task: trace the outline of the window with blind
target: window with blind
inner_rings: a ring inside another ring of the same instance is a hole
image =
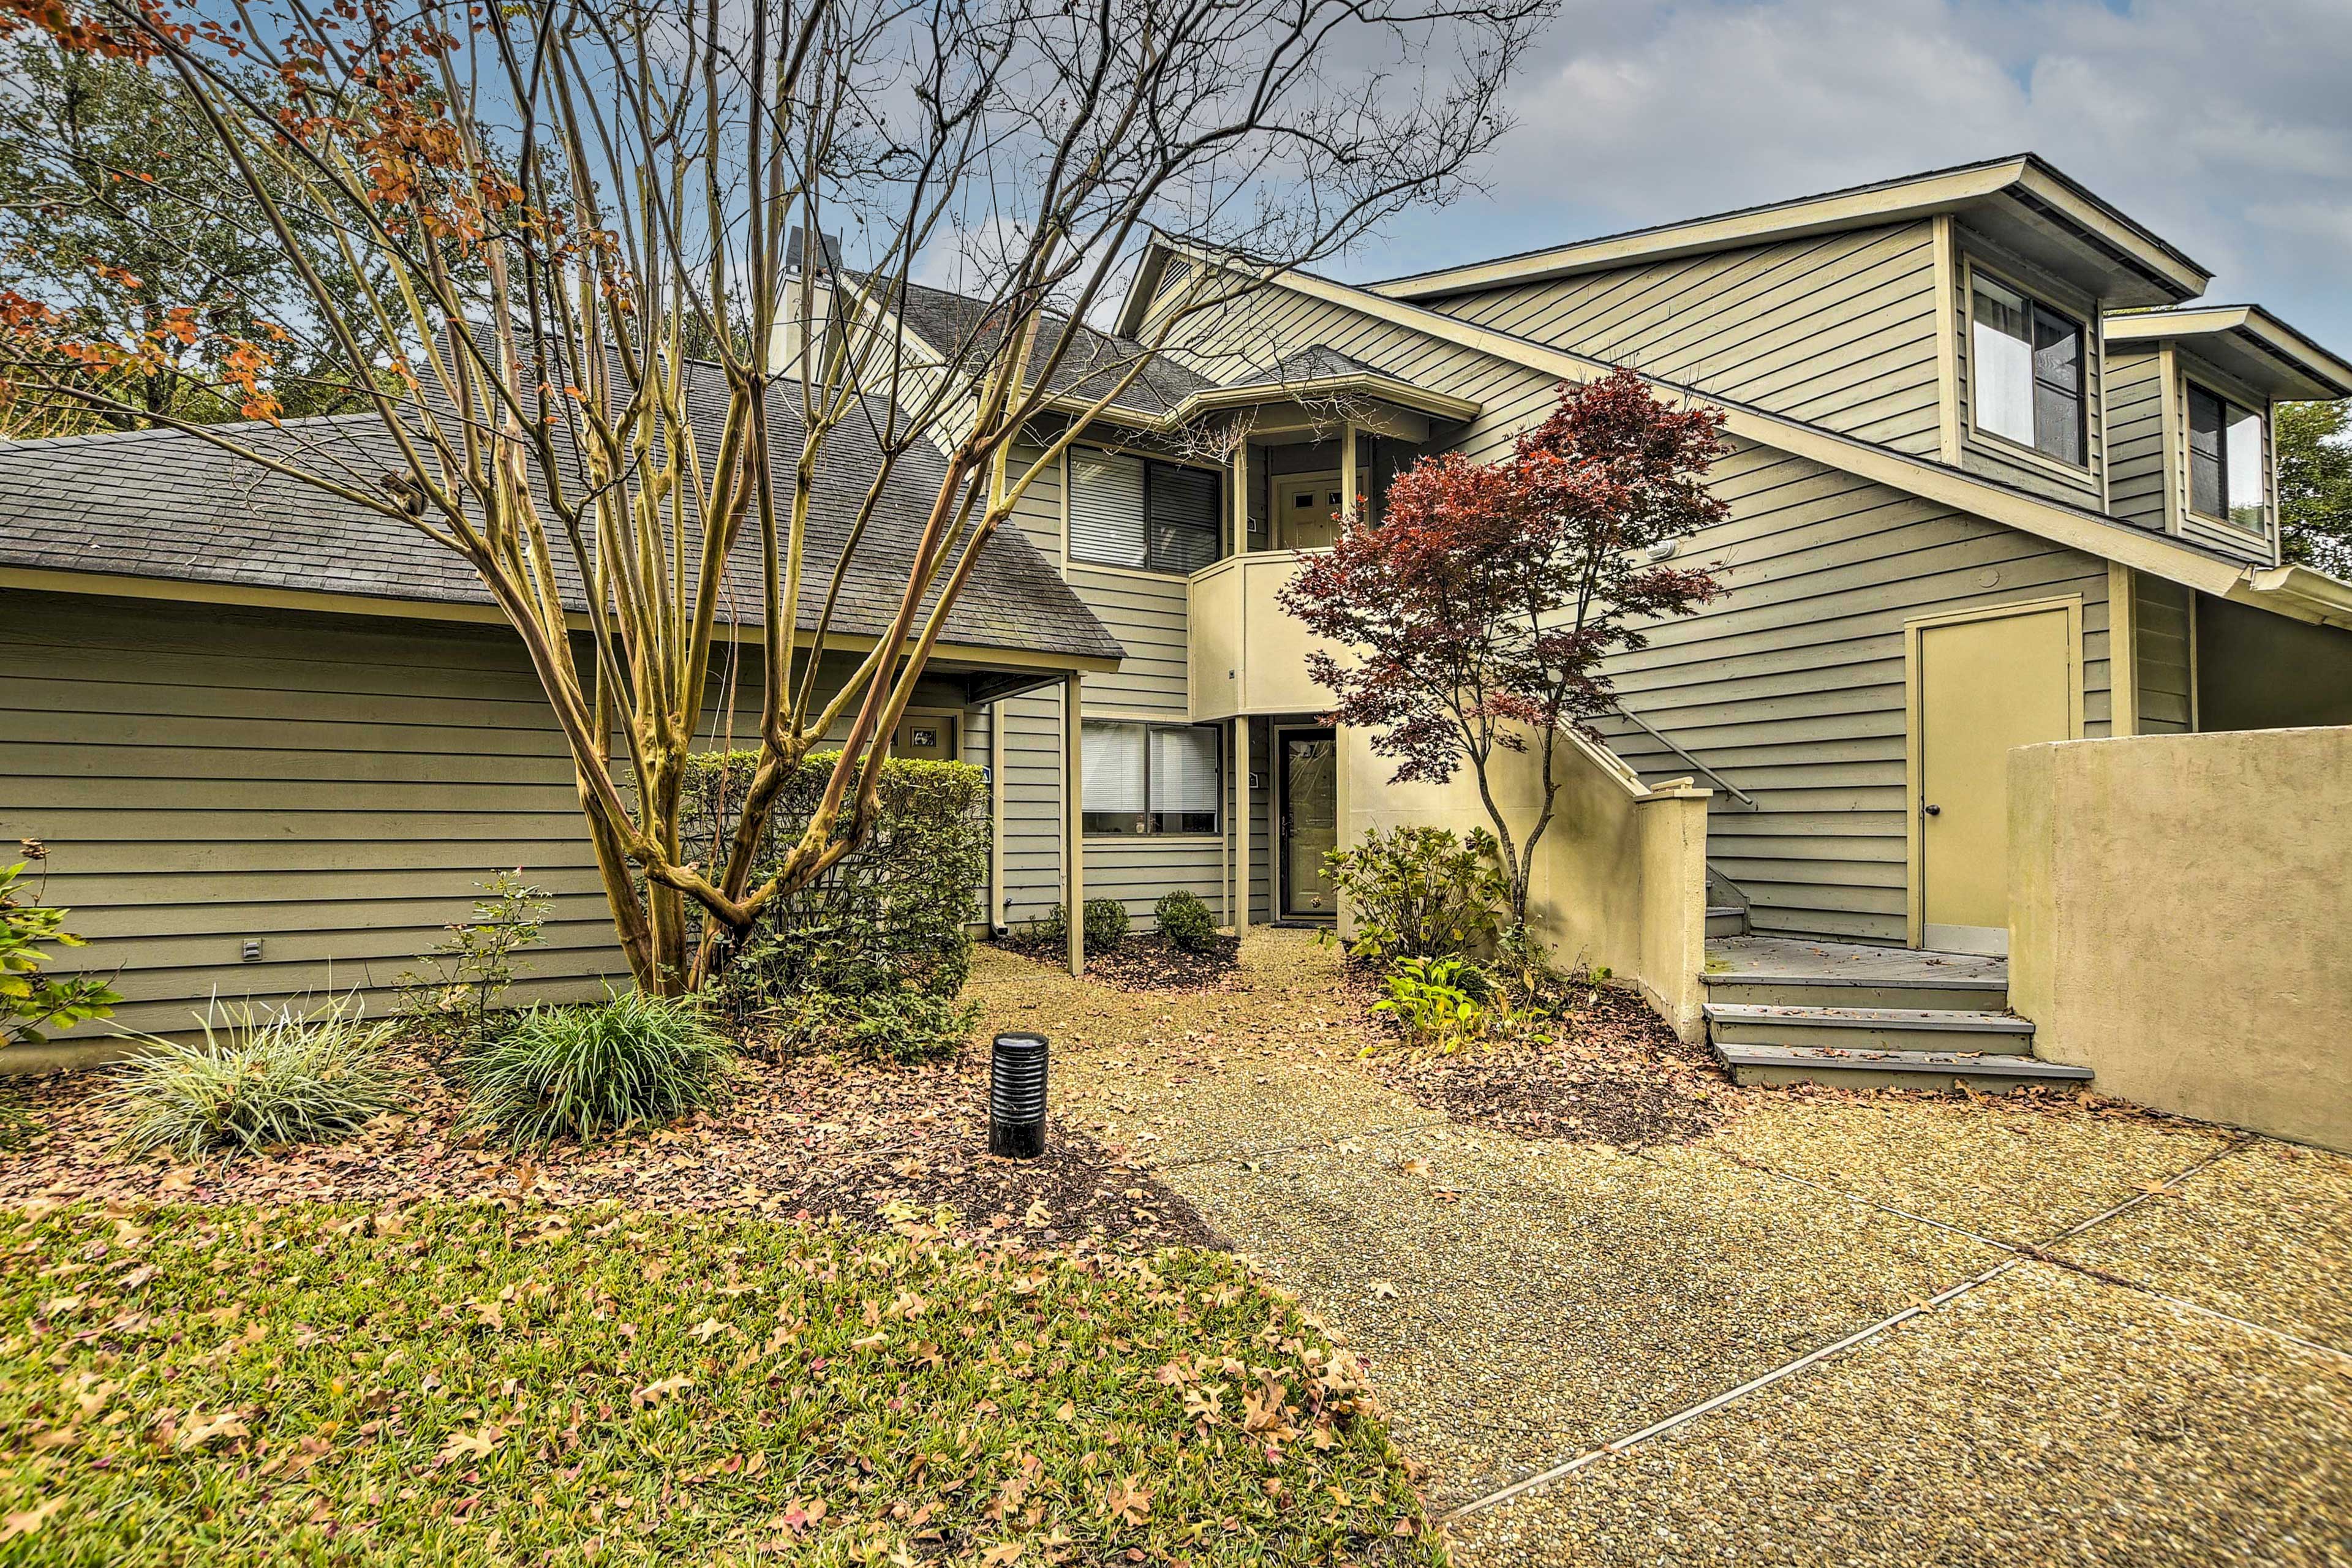
[[[2267,532],[2267,500],[2263,471],[2263,438],[2262,416],[2192,383],[2188,389],[2189,503],[2191,510],[2259,534]]]
[[[1077,562],[1189,575],[1220,558],[1223,519],[1223,476],[1216,471],[1118,454],[1074,449],[1070,457],[1070,553]]]
[[[2086,463],[2084,336],[2081,324],[2014,289],[1979,274],[1972,286],[1970,351],[1973,396],[1970,412],[1977,429],[2032,448],[2074,466]]]
[[[1222,754],[1220,731],[1209,725],[1161,725],[1114,721],[1085,721],[1082,731],[1083,829],[1091,836],[1139,836],[1218,833],[1221,827]]]

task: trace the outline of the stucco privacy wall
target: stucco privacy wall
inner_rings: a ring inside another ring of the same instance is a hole
[[[1602,966],[1639,985],[1653,1006],[1686,1041],[1703,1038],[1701,970],[1705,962],[1706,841],[1709,792],[1678,784],[1646,788],[1617,757],[1571,735],[1558,750],[1556,767],[1564,779],[1555,818],[1538,846],[1530,879],[1529,922],[1559,964]],[[1366,830],[1407,826],[1441,826],[1462,834],[1490,824],[1466,770],[1446,785],[1390,783],[1394,763],[1371,752],[1369,731],[1343,728],[1339,732],[1342,843],[1360,841]],[[1498,754],[1491,783],[1508,819],[1532,821],[1540,766],[1531,752]]]
[[[2352,1152],[2352,1041],[2344,1016],[2352,997],[2352,943],[2345,939],[2352,889],[2352,727],[2203,733],[2061,742],[2011,752],[2010,1004],[2035,1024],[2037,1055],[2094,1068],[2098,1089],[2154,1107]]]

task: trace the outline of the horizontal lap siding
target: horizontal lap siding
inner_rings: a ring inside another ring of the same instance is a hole
[[[1710,858],[1751,899],[1756,930],[1896,943],[1906,939],[1905,620],[1953,609],[2079,594],[2084,601],[2085,732],[2102,736],[2110,728],[2105,563],[1775,449],[1743,443],[1716,468],[1710,482],[1732,505],[1731,520],[1685,545],[1680,560],[1718,565],[1727,594],[1697,616],[1652,627],[1650,647],[1611,663],[1624,702],[1759,802],[1752,813],[1718,789],[1710,821]],[[1426,387],[1481,400],[1486,406],[1458,444],[1473,459],[1490,459],[1553,399],[1553,378],[1333,304],[1273,292],[1216,326],[1223,340],[1244,345],[1286,334],[1292,342],[1323,342]],[[1612,745],[1653,782],[1693,773],[1690,764],[1628,724],[1604,725]]]
[[[1733,503],[1732,520],[1685,544],[1681,559],[1713,566],[1727,593],[1700,615],[1651,627],[1651,647],[1611,661],[1622,703],[1758,802],[1751,811],[1719,788],[1710,820],[1709,862],[1749,898],[1753,930],[1820,938],[1901,942],[1906,934],[1905,622],[1942,611],[2077,594],[2084,597],[2086,731],[2096,736],[2109,728],[2105,563],[1767,448],[1747,447],[1717,466],[1714,486]],[[1689,762],[1622,720],[1602,726],[1612,746],[1652,782],[1694,773]]]
[[[2166,529],[2164,400],[2161,354],[2154,349],[2110,349],[2107,361],[2105,401],[2109,458],[2109,510],[2114,516],[2158,532]]]
[[[208,996],[268,998],[390,986],[479,896],[476,884],[513,868],[556,896],[545,948],[530,954],[530,978],[541,994],[593,994],[601,977],[625,973],[582,822],[569,758],[509,631],[11,594],[1,630],[0,837],[42,838],[49,851],[47,899],[72,910],[71,927],[96,940],[76,963],[121,973],[122,1025],[152,1031],[184,1031]],[[264,941],[261,962],[239,960],[247,939]]]
[[[121,972],[121,1025],[154,1032],[184,1033],[209,996],[273,1000],[365,989],[377,1013],[393,1005],[387,989],[473,907],[481,882],[511,868],[554,897],[544,945],[530,952],[519,998],[588,996],[627,976],[580,813],[569,755],[513,634],[505,628],[7,593],[0,607],[0,838],[40,838],[48,849],[46,895],[94,945],[68,955],[76,967]],[[757,667],[740,672],[735,744],[756,738]],[[927,682],[919,705],[961,707],[955,689]],[[242,961],[244,942],[263,941],[262,960]],[[713,710],[701,727],[705,741],[723,731]]]
[[[2134,618],[2137,645],[2138,734],[2186,733],[2194,730],[2192,640],[2193,591],[2143,573],[2134,573]]]
[[[1607,361],[1917,454],[1933,455],[1938,447],[1935,229],[1920,222],[1628,267],[1428,302],[1462,319]]]

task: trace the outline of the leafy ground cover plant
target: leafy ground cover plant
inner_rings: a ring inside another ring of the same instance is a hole
[[[877,1563],[931,1560],[950,1541],[963,1562],[1034,1568],[1119,1562],[1435,1563],[1443,1557],[1356,1363],[1308,1312],[1255,1283],[1231,1257],[1182,1249],[1121,1264],[950,1246],[918,1217],[887,1235],[772,1221],[475,1205],[108,1211],[0,1212],[0,1263],[11,1278],[74,1279],[0,1298],[0,1498],[19,1561],[96,1564],[333,1561],[362,1568],[427,1562]]]
[[[368,1024],[357,998],[345,996],[305,1012],[289,1003],[274,1009],[253,1005],[224,1005],[221,1017],[204,1016],[202,1043],[155,1040],[121,1068],[105,1097],[123,1150],[135,1154],[168,1153],[187,1160],[220,1152],[249,1154],[280,1145],[335,1142],[404,1102],[404,1082],[393,1051],[394,1027],[388,1022]]]
[[[1450,1054],[1487,1033],[1491,1007],[1501,990],[1480,968],[1459,957],[1398,958],[1383,980],[1384,996],[1373,1005],[1373,1011],[1390,1016],[1410,1043]]]
[[[823,1052],[866,1060],[908,1063],[952,1056],[968,1043],[979,1015],[979,1007],[913,990],[843,997],[816,992],[788,999],[777,1008],[779,1043],[788,1049]]]
[[[1155,904],[1155,920],[1159,932],[1171,947],[1181,952],[1200,952],[1211,950],[1216,934],[1216,924],[1206,907],[1197,896],[1187,889],[1175,889],[1162,895]]]
[[[87,974],[45,974],[39,972],[55,959],[47,947],[86,947],[87,941],[64,928],[65,910],[46,906],[24,878],[28,861],[0,868],[0,1047],[44,1042],[46,1029],[108,1017],[121,999],[105,977]]]
[[[1361,842],[1327,853],[1326,865],[1356,931],[1349,952],[1358,958],[1422,958],[1477,953],[1493,946],[1501,924],[1508,887],[1496,857],[1496,840],[1485,829],[1474,829],[1465,839],[1444,828],[1401,826],[1388,830],[1368,829]]]
[[[593,1005],[537,1005],[464,1058],[461,1068],[469,1094],[467,1126],[494,1131],[518,1148],[542,1145],[560,1138],[586,1141],[635,1123],[662,1122],[721,1101],[730,1087],[739,1061],[733,1046],[711,1026],[699,1003],[688,999],[657,997],[633,989]]]
[[[472,919],[448,925],[448,936],[420,957],[420,969],[399,976],[402,1013],[409,1026],[427,1043],[441,1048],[460,1047],[481,1039],[490,1031],[492,1016],[517,977],[527,966],[518,955],[544,941],[543,926],[553,902],[544,890],[524,881],[520,867],[477,886],[488,896],[474,902]]]

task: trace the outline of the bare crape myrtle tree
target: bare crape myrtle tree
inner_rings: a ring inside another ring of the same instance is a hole
[[[887,744],[961,589],[1003,520],[1085,419],[1030,429],[1049,395],[1106,408],[1187,321],[1286,269],[1332,258],[1401,209],[1453,196],[1500,131],[1497,94],[1552,0],[1121,0],[903,5],[892,0],[504,0],[499,5],[287,0],[268,9],[184,0],[6,0],[0,25],[154,74],[205,130],[242,188],[224,203],[215,179],[185,199],[277,251],[299,284],[300,310],[231,338],[210,300],[152,300],[143,332],[96,332],[52,300],[0,293],[0,398],[104,415],[139,365],[198,340],[241,424],[140,415],[425,535],[471,568],[521,640],[563,735],[620,940],[641,986],[665,994],[698,988],[767,905],[822,874],[866,833]],[[759,764],[717,842],[685,843],[679,816],[686,763],[739,625],[757,642]],[[923,445],[946,456],[918,545],[886,564],[903,590],[886,634],[852,640],[836,629],[843,583],[894,469]],[[1231,256],[1234,266],[1196,268],[1142,347],[1067,367],[1152,229]],[[953,259],[960,289],[982,300],[961,340],[924,357],[894,325],[903,289]],[[780,784],[828,733],[841,751],[819,805],[766,878],[753,872]],[[854,439],[868,481],[854,516],[815,516],[819,469]],[[295,363],[347,366],[330,419],[284,417]],[[169,193],[173,168],[121,172]]]

